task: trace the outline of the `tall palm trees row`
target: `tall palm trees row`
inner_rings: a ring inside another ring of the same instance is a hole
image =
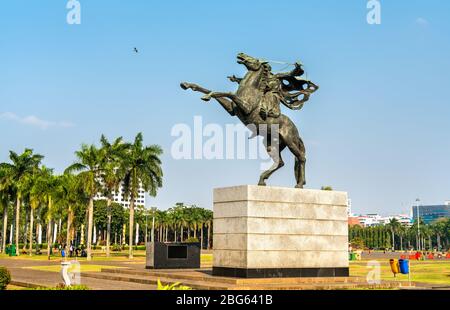
[[[73,220],[73,208],[77,205],[81,204],[86,206],[87,222],[87,260],[92,258],[92,247],[94,200],[99,194],[107,199],[108,210],[107,251],[109,256],[110,241],[111,205],[113,195],[122,183],[125,198],[130,199],[129,216],[129,244],[133,245],[133,232],[135,200],[141,187],[152,196],[156,195],[158,188],[162,187],[161,148],[156,145],[144,146],[143,141],[143,135],[139,132],[132,143],[124,142],[120,136],[111,143],[103,134],[100,139],[100,146],[83,144],[80,150],[75,152],[77,160],[65,170],[63,175],[54,175],[53,170],[41,165],[42,155],[34,154],[32,149],[27,149],[20,155],[10,151],[10,163],[0,163],[0,206],[3,210],[3,238],[2,251],[5,247],[9,204],[15,203],[15,234],[16,254],[19,255],[20,210],[28,206],[30,222],[27,226],[29,231],[30,253],[33,241],[33,222],[35,217],[34,212],[39,209],[40,220],[47,223],[47,239],[48,255],[50,255],[50,247],[52,243],[52,233],[54,215],[62,210],[67,211],[66,245],[70,244],[70,233]],[[130,245],[129,250],[129,257],[134,256]]]
[[[159,210],[155,208],[146,209],[142,207],[135,208],[135,223],[137,235],[134,243],[139,243],[143,241],[178,242],[200,242],[203,249],[212,247],[212,225],[213,215],[212,211],[195,206],[186,205],[183,203],[178,203],[167,210]],[[96,245],[106,245],[106,233],[109,221],[111,218],[111,232],[114,237],[115,250],[120,249],[119,245],[128,245],[128,235],[124,228],[128,224],[129,211],[116,202],[111,202],[112,213],[110,219],[108,219],[107,212],[107,200],[96,200],[94,203],[94,226],[98,237],[93,239],[97,241]],[[79,219],[81,213],[79,208],[75,212],[78,218],[74,224],[79,228],[84,218]],[[76,240],[80,242],[81,238],[78,234]]]
[[[357,225],[349,227],[349,241],[356,243],[362,243],[365,247],[374,248],[387,248],[397,250],[402,250],[414,247],[415,249],[424,250],[432,250],[436,248],[440,250],[445,250],[450,248],[450,219],[446,218],[439,219],[430,224],[426,224],[421,220],[419,230],[417,220],[410,226],[403,225],[398,220],[394,218],[385,226],[367,227],[364,228]]]
[[[202,243],[202,247],[211,248],[212,233],[213,211],[193,206],[187,206],[182,203],[177,203],[174,207],[170,208],[166,211],[154,210],[152,215],[155,219],[155,233],[154,240],[165,242],[183,242],[187,240],[193,241],[197,240]]]

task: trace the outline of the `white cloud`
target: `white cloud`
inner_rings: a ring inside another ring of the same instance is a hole
[[[72,122],[63,121],[59,121],[57,122],[44,120],[39,118],[36,116],[32,115],[21,117],[11,112],[0,113],[0,119],[4,119],[17,122],[18,123],[32,126],[40,128],[40,129],[45,130],[51,127],[67,128],[75,126]]]
[[[428,20],[422,17],[418,17],[420,18],[417,18],[415,22],[416,22],[416,24],[423,27],[427,27],[429,24]]]

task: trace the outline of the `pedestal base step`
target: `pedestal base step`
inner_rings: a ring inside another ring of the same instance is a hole
[[[216,276],[246,278],[301,278],[324,277],[349,277],[349,267],[327,268],[274,268],[252,269],[239,268],[219,267],[213,267],[212,275]]]

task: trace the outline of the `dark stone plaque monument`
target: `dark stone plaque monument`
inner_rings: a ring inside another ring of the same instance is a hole
[[[170,243],[152,242],[148,242],[146,248],[146,269],[183,269],[200,268],[200,243]]]

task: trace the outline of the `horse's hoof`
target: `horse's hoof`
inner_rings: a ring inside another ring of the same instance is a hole
[[[189,87],[188,83],[184,82],[185,83],[181,83],[180,86],[183,90],[185,90],[189,89]]]
[[[207,102],[211,100],[211,96],[210,95],[206,95],[202,97],[201,96],[201,100],[206,101]]]
[[[298,184],[294,187],[298,189],[303,189],[303,185]]]
[[[266,183],[264,182],[260,182],[259,181],[258,186],[266,186]]]

